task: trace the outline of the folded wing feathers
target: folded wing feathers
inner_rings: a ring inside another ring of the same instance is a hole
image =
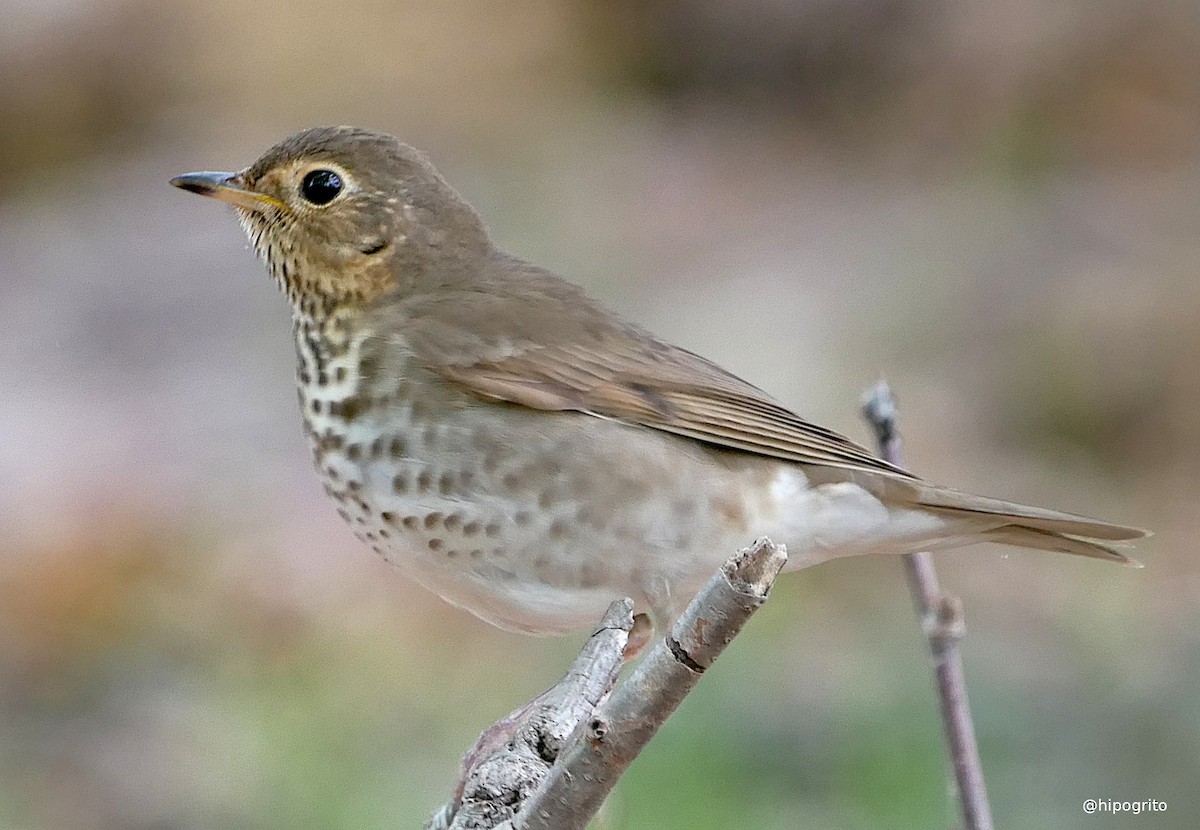
[[[771,455],[773,451],[798,459],[809,459],[811,463],[830,463],[911,477],[908,473],[884,462],[853,442],[822,429],[812,429],[809,423],[781,407],[769,409],[764,406],[756,406],[754,399],[726,399],[686,393],[667,394],[667,400],[678,403],[676,418],[701,432],[711,430],[732,438],[742,436]]]

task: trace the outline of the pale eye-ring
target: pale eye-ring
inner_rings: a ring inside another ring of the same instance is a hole
[[[315,205],[326,205],[336,198],[343,188],[343,181],[340,175],[330,169],[317,169],[309,172],[304,177],[301,184],[300,191],[304,199]]]

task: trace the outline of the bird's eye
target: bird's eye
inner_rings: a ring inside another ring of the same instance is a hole
[[[324,205],[330,203],[343,190],[343,182],[341,177],[332,170],[324,169],[316,169],[306,174],[301,184],[301,193],[308,202],[317,205]]]

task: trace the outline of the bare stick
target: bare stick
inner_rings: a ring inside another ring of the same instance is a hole
[[[438,810],[426,824],[426,830],[464,830],[468,828],[494,828],[507,823],[543,779],[558,756],[615,683],[623,661],[623,654],[633,622],[632,600],[624,599],[612,603],[595,633],[589,638],[563,679],[551,689],[488,729],[464,759],[460,783],[451,801]]]
[[[586,645],[567,676],[550,691],[497,725],[513,735],[503,746],[485,739],[467,757],[464,781],[452,802],[439,810],[426,826],[432,830],[547,830],[583,830],[626,769],[768,595],[771,585],[786,561],[786,550],[763,538],[728,560],[683,612],[667,636],[653,644],[631,674],[597,707],[597,702],[612,688],[632,621],[630,600],[612,605],[600,631]],[[619,632],[619,636],[607,637],[606,631]]]
[[[786,562],[786,549],[762,538],[727,561],[679,617],[668,636],[656,642],[628,678],[590,718],[585,732],[571,745],[512,824],[515,830],[583,830],[621,775],[755,611],[764,603],[774,580]]]
[[[992,830],[993,824],[967,696],[965,677],[958,645],[964,631],[963,607],[959,599],[942,593],[930,553],[920,552],[903,556],[907,580],[933,656],[940,707],[962,812],[965,830]],[[881,457],[895,466],[904,467],[897,424],[898,411],[895,398],[886,381],[881,381],[863,398],[862,413],[875,433]]]

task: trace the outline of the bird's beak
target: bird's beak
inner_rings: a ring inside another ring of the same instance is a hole
[[[194,172],[171,178],[170,184],[188,191],[220,200],[246,210],[255,211],[262,211],[269,206],[285,210],[286,205],[271,196],[246,188],[240,173],[214,172]]]

